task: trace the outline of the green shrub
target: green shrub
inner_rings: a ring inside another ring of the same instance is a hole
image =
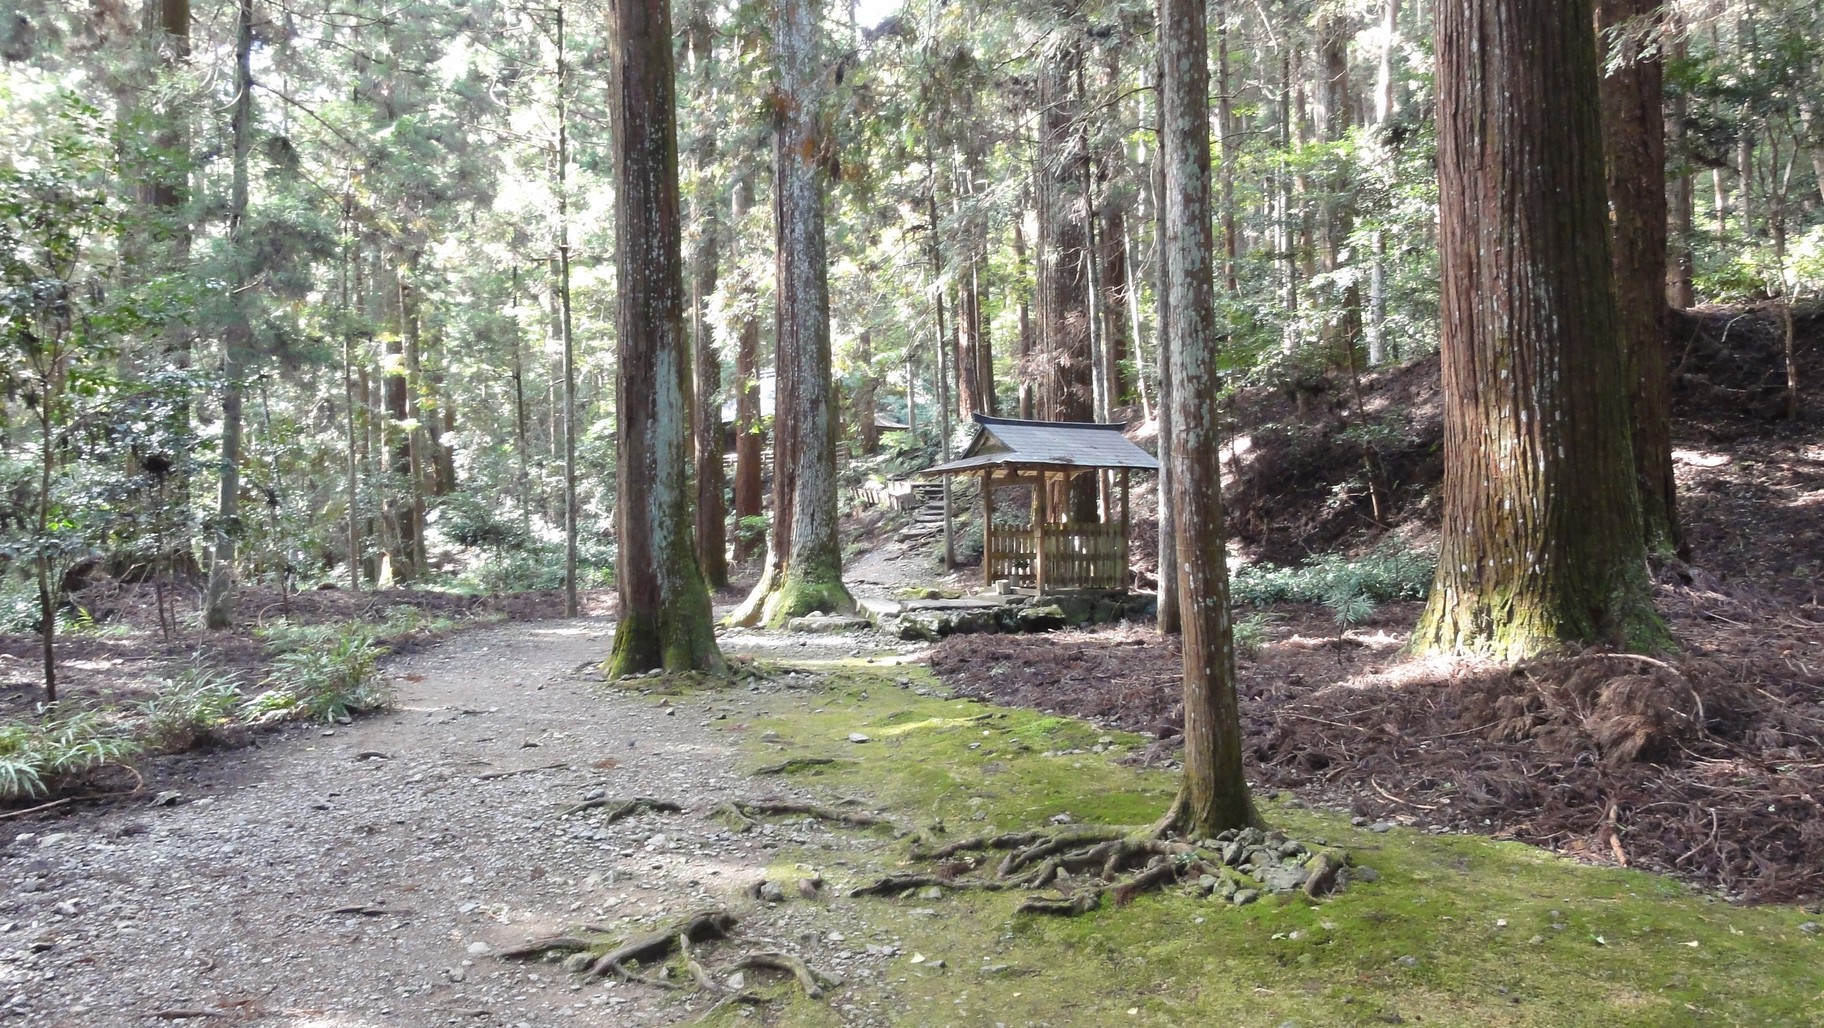
[[[1268,630],[1273,623],[1280,620],[1279,616],[1270,612],[1256,611],[1234,622],[1232,628],[1235,651],[1238,656],[1249,659],[1257,658],[1268,637]]]
[[[1279,602],[1321,602],[1337,613],[1340,622],[1357,623],[1371,614],[1375,603],[1391,600],[1425,598],[1435,572],[1435,557],[1396,543],[1385,543],[1369,553],[1352,560],[1337,554],[1317,554],[1295,567],[1250,565],[1239,570],[1230,583],[1233,602],[1260,607]]]
[[[90,710],[66,713],[60,706],[39,707],[39,721],[0,725],[0,802],[44,794],[67,778],[109,763],[129,761],[141,748],[123,729],[120,723],[104,711]]]
[[[235,672],[199,665],[186,668],[159,683],[156,696],[138,705],[138,710],[145,720],[139,733],[147,746],[156,750],[173,751],[185,749],[202,740],[212,737],[236,722],[236,709],[242,699],[239,676]]]
[[[293,717],[330,723],[391,705],[393,698],[392,685],[379,673],[378,662],[384,652],[365,632],[344,630],[342,634],[280,653],[272,662],[272,668],[264,682],[269,689],[246,703],[242,714],[249,722],[264,723]]]

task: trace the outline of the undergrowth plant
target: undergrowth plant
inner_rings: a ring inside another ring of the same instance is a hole
[[[182,750],[211,737],[237,723],[237,709],[242,701],[240,676],[232,671],[197,663],[185,668],[159,683],[154,697],[137,705],[144,720],[139,733],[149,748],[166,751]]]
[[[1395,543],[1386,543],[1354,560],[1335,553],[1314,555],[1295,567],[1250,565],[1239,570],[1232,579],[1231,592],[1234,603],[1260,607],[1279,602],[1321,603],[1330,608],[1340,627],[1345,629],[1368,619],[1381,601],[1425,598],[1435,571],[1435,556]]]
[[[0,725],[0,802],[42,795],[67,778],[109,763],[130,761],[141,749],[140,745],[107,710],[70,711],[54,705],[40,707],[38,720]]]
[[[366,632],[343,629],[340,633],[313,638],[277,655],[265,680],[267,690],[247,701],[242,713],[246,721],[257,724],[295,718],[331,723],[347,719],[358,713],[384,708],[392,703],[393,687],[379,671],[378,663],[384,652]]]

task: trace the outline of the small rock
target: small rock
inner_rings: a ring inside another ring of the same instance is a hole
[[[848,740],[852,743],[860,744],[872,741],[868,735],[857,732],[848,734]]]
[[[741,991],[745,986],[745,978],[744,973],[738,971],[729,977],[727,984],[728,988],[732,991]]]
[[[151,802],[152,806],[173,806],[182,801],[183,795],[180,791],[172,790],[158,792]],[[21,835],[21,839],[26,838]]]
[[[52,908],[54,913],[67,917],[73,917],[77,915],[78,911],[76,904],[68,899],[55,904]]]
[[[494,951],[492,947],[485,942],[479,941],[470,943],[465,950],[470,956],[477,957],[491,955]]]
[[[1362,865],[1354,868],[1351,877],[1356,880],[1367,883],[1377,882],[1381,876],[1377,870],[1369,866]]]
[[[588,969],[594,962],[596,958],[593,954],[586,952],[571,953],[562,963],[562,966],[567,973],[579,973]]]
[[[669,847],[670,839],[666,836],[662,834],[656,834],[645,841],[644,848],[649,851],[653,851]]]
[[[1256,889],[1240,889],[1234,893],[1231,902],[1237,906],[1244,906],[1255,902],[1260,898],[1261,892]]]
[[[1821,932],[1821,927],[1819,923],[1814,921],[1809,921],[1800,924],[1797,929],[1803,933],[1809,935],[1817,935]]]
[[[921,889],[918,895],[920,899],[927,900],[940,900],[944,898],[945,894],[941,886],[932,885]]]
[[[766,881],[761,883],[759,890],[759,898],[766,902],[774,903],[783,902],[785,898],[783,890],[776,882]]]
[[[820,879],[812,878],[800,878],[797,884],[800,895],[807,899],[813,899],[818,896],[821,885]]]
[[[606,794],[604,789],[590,789],[583,797],[584,801],[592,801],[604,798]]]
[[[1394,826],[1391,822],[1383,821],[1378,821],[1371,825],[1369,831],[1382,834],[1389,832]]]
[[[1405,955],[1398,958],[1395,962],[1400,965],[1409,968],[1413,968],[1417,967],[1419,962],[1417,958],[1411,955]]]

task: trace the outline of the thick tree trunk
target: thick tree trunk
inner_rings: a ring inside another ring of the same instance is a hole
[[[775,134],[776,327],[777,383],[775,410],[775,508],[767,571],[749,599],[730,618],[735,623],[780,625],[791,618],[817,611],[829,613],[854,609],[854,602],[841,582],[841,553],[837,525],[829,308],[824,212],[828,154],[822,115],[817,0],[778,0],[773,11],[773,38],[778,76]]]
[[[245,222],[248,206],[249,170],[253,125],[251,58],[253,34],[253,0],[238,0],[236,9],[235,100],[232,109],[233,164],[228,233],[233,269],[231,295],[234,299],[229,322],[223,334],[223,372],[218,505],[209,577],[204,599],[204,622],[209,630],[225,630],[233,626],[235,565],[239,530],[239,467],[242,446],[244,365],[251,344],[251,318],[244,271]]]
[[[861,381],[854,398],[854,415],[861,454],[865,456],[873,456],[879,448],[879,429],[876,421],[878,406],[878,382],[873,373],[872,330],[865,327],[859,334],[856,346],[856,360],[861,369]]]
[[[1176,520],[1177,574],[1183,602],[1184,778],[1174,810],[1176,826],[1190,837],[1203,838],[1258,822],[1244,777],[1222,512],[1217,357],[1221,329],[1215,319],[1208,103],[1209,75],[1204,0],[1160,0],[1160,21],[1164,71],[1161,83],[1166,277],[1169,294],[1173,430],[1171,503]]]
[[[719,253],[718,192],[713,171],[716,142],[713,126],[704,126],[694,156],[694,205],[698,231],[693,259],[692,322],[696,402],[694,433],[696,500],[696,543],[699,564],[710,590],[720,590],[728,584],[727,523],[721,425],[721,365],[707,315],[709,299],[716,291]],[[714,32],[707,9],[698,11],[690,29],[699,97],[706,104],[714,93]]]
[[[1670,424],[1671,395],[1665,290],[1668,243],[1662,60],[1659,55],[1661,0],[1598,0],[1597,28],[1610,47],[1601,88],[1603,137],[1613,235],[1612,261],[1615,275],[1618,318],[1627,355],[1635,472],[1647,549],[1652,554],[1689,554],[1678,519]]]
[[[1626,353],[1618,321],[1607,233],[1592,0],[1450,0],[1438,9],[1437,37],[1445,474],[1439,567],[1426,610],[1412,637],[1414,650],[1519,659],[1566,645],[1594,643],[1655,650],[1669,641],[1651,601],[1630,440]]]
[[[616,514],[620,619],[607,672],[610,678],[650,669],[720,671],[724,665],[715,640],[710,598],[694,554],[688,477],[691,374],[685,322],[670,6],[667,0],[617,0],[612,6],[611,104],[615,158],[617,304],[617,393],[619,470]]]

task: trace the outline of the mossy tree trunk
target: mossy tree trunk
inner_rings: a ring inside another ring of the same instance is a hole
[[[1665,284],[1669,245],[1666,183],[1660,0],[1599,0],[1597,25],[1608,51],[1601,88],[1603,139],[1613,231],[1613,263],[1621,328],[1627,355],[1635,470],[1646,544],[1650,553],[1689,555],[1678,517],[1670,429],[1671,385],[1668,365]]]
[[[1445,411],[1445,483],[1439,566],[1427,608],[1412,636],[1416,652],[1482,653],[1513,660],[1569,645],[1597,643],[1656,650],[1669,642],[1651,602],[1630,432],[1626,356],[1610,263],[1592,0],[1451,0],[1436,9],[1442,279],[1442,377]]]
[[[841,581],[841,554],[837,528],[835,449],[836,409],[832,395],[829,308],[824,212],[829,145],[822,119],[817,0],[778,0],[773,10],[773,38],[778,78],[775,129],[775,214],[776,250],[775,323],[777,378],[774,417],[774,514],[766,568],[756,589],[730,619],[738,624],[782,625],[787,619],[817,611],[833,613],[854,610],[854,602]]]
[[[607,672],[610,677],[651,669],[720,671],[724,665],[715,641],[710,599],[696,559],[689,488],[690,366],[685,318],[670,8],[666,0],[617,0],[612,9],[613,45],[611,96],[615,149],[617,270],[617,391],[619,472],[617,502],[618,583],[621,615]]]
[[[1209,80],[1205,0],[1160,0],[1159,17],[1163,72],[1161,82],[1166,281],[1170,310],[1170,365],[1173,444],[1170,454],[1182,640],[1184,709],[1184,779],[1174,811],[1177,829],[1200,839],[1258,821],[1243,772],[1222,506],[1217,354],[1222,332],[1215,317],[1209,116]]]

